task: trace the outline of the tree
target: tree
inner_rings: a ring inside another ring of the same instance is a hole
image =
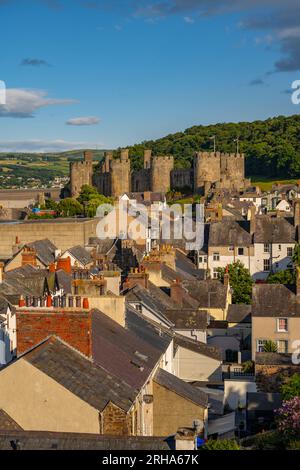
[[[282,395],[283,400],[289,400],[295,397],[300,397],[300,373],[295,373],[297,374],[293,374],[293,376],[288,379],[286,383],[282,384],[281,387],[280,391]]]
[[[83,185],[80,192],[79,196],[77,199],[78,202],[83,205],[86,203],[88,203],[91,199],[96,198],[99,194],[96,188],[92,186],[88,185]]]
[[[293,262],[296,267],[300,267],[300,245],[298,244],[297,243],[294,249],[293,260]]]
[[[269,353],[277,353],[278,349],[276,343],[271,340],[267,340],[264,345],[264,352]]]
[[[282,406],[276,411],[277,419],[278,430],[283,433],[284,436],[296,438],[300,437],[300,397],[295,397],[291,399],[283,402]]]
[[[58,211],[61,216],[66,217],[74,217],[74,216],[83,214],[83,206],[77,201],[71,198],[66,198],[61,201],[58,205]]]
[[[288,270],[281,271],[274,274],[269,275],[267,282],[270,284],[275,284],[294,285],[295,283],[295,272],[292,270],[288,269]]]
[[[231,450],[236,451],[241,449],[236,441],[236,440],[225,439],[217,440],[210,439],[201,449],[202,450]]]
[[[243,264],[239,261],[234,263],[227,266],[227,268],[219,268],[219,277],[224,283],[224,276],[228,270],[230,286],[233,290],[233,300],[232,298],[234,304],[250,304],[252,296],[252,289],[253,281],[250,274],[249,270],[245,268]]]

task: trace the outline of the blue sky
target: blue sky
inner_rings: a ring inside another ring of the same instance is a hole
[[[7,89],[7,104],[0,106],[0,151],[49,151],[88,147],[97,148],[110,148],[129,145],[144,140],[158,138],[194,125],[233,121],[262,119],[281,114],[287,115],[299,113],[299,106],[292,105],[289,90],[293,81],[300,78],[300,8],[298,0],[162,0],[0,0],[0,79],[5,81]]]

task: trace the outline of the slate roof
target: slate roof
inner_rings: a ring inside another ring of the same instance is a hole
[[[202,311],[190,309],[179,309],[165,310],[166,317],[173,323],[176,329],[189,329],[206,330],[208,325],[208,315],[207,311]]]
[[[0,315],[6,315],[8,307],[13,308],[9,303],[4,297],[0,297]]]
[[[135,393],[133,389],[111,373],[103,369],[56,337],[51,337],[29,352],[20,357],[50,377],[72,393],[101,412],[110,401],[125,411],[128,411],[131,407],[135,397]]]
[[[134,308],[127,306],[126,309],[126,328],[144,341],[149,345],[164,354],[172,340],[172,335],[170,331],[167,331],[162,327],[149,321],[135,310]]]
[[[175,349],[179,346],[183,348],[187,349],[216,360],[222,362],[222,352],[220,348],[212,346],[209,346],[205,343],[199,342],[201,341],[196,341],[182,335],[176,334],[174,338],[174,345]]]
[[[85,266],[92,262],[92,258],[90,252],[88,251],[83,247],[79,245],[77,246],[75,246],[67,250],[75,259],[83,265]]]
[[[22,429],[3,409],[0,409],[0,431],[5,430],[9,430],[13,431],[18,430],[22,430]]]
[[[187,290],[188,294],[197,301],[198,308],[204,309],[211,308],[225,308],[226,306],[227,289],[221,281],[210,279],[205,280],[189,281],[184,281],[183,285]]]
[[[159,368],[154,377],[154,381],[165,388],[188,400],[189,400],[197,405],[204,407],[208,407],[208,398],[206,394],[198,389],[178,378],[174,375]]]
[[[0,450],[14,450],[18,449],[23,450],[98,450],[108,451],[115,450],[124,451],[129,450],[133,451],[142,450],[157,451],[174,449],[174,443],[172,439],[167,439],[164,437],[139,437],[105,436],[89,434],[75,433],[62,433],[35,431],[14,431],[0,431]]]
[[[215,222],[211,223],[210,231],[209,236],[209,246],[213,247],[226,246],[238,246],[243,247],[252,245],[252,238],[249,229],[250,225],[248,221],[235,221],[230,218],[221,222]]]
[[[145,383],[160,360],[162,355],[162,349],[156,347],[148,343],[131,331],[124,328],[104,314],[100,311],[94,310],[92,313],[92,356],[95,362],[110,373],[115,375],[134,389],[139,390]]]
[[[227,321],[230,323],[251,323],[251,315],[252,307],[251,305],[235,304],[230,304],[228,310],[227,317]]]
[[[281,284],[257,284],[253,286],[252,295],[252,317],[277,317],[281,316],[290,317],[300,317],[300,304],[297,300],[297,296],[286,286]]]
[[[281,395],[282,394],[278,393],[252,392],[247,392],[247,411],[273,411],[281,407],[282,401]]]
[[[256,228],[254,236],[254,243],[294,243],[296,239],[296,230],[294,226],[286,219],[281,217],[258,216],[256,219]]]
[[[0,295],[6,298],[11,303],[14,305],[18,304],[20,295],[27,296],[36,296],[38,297],[43,295],[45,286],[46,278],[48,271],[36,268],[30,265],[27,265],[22,267],[6,272],[3,282],[0,286]]]
[[[33,248],[36,250],[37,258],[46,266],[48,266],[55,261],[55,252],[58,248],[48,239],[43,239],[45,240],[40,240],[29,243],[24,246],[28,247]]]
[[[264,352],[260,353],[257,352],[255,356],[255,363],[258,365],[284,365],[293,366],[292,358],[292,354],[276,353],[268,353]]]
[[[176,308],[177,304],[164,292],[159,288],[149,281],[148,286],[148,290],[140,285],[135,285],[133,288],[128,290],[126,294],[126,300],[134,302],[141,302],[147,307],[157,313],[163,316],[166,309]],[[167,318],[164,319],[168,322]]]

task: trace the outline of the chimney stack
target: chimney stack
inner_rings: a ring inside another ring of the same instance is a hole
[[[252,235],[255,233],[256,229],[256,208],[255,206],[251,206],[248,210],[247,218],[250,222],[250,234]]]
[[[300,225],[300,201],[298,200],[296,200],[294,204],[294,225],[295,227],[299,227]]]
[[[175,279],[177,280],[173,282],[170,288],[171,295],[171,299],[175,301],[178,306],[178,307],[182,307],[183,303],[183,299],[185,292],[185,291],[180,280],[179,279]]]
[[[71,258],[69,257],[65,258],[60,258],[57,262],[56,272],[57,271],[62,270],[66,272],[67,274],[71,274],[72,270],[71,263]]]
[[[36,251],[34,248],[28,247],[24,247],[22,253],[22,266],[28,265],[37,266]]]

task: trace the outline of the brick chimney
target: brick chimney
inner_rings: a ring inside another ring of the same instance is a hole
[[[227,264],[224,276],[224,286],[228,289],[230,286],[229,269],[228,266]]]
[[[178,279],[177,279],[171,284],[170,289],[171,299],[175,301],[178,306],[178,307],[182,307],[183,303],[183,299],[184,297],[185,291],[182,285],[182,282]]]
[[[294,204],[294,225],[295,227],[299,227],[300,225],[300,200],[296,200]]]
[[[69,274],[71,274],[72,270],[71,263],[71,258],[69,257],[65,258],[59,258],[58,262],[57,260],[57,265],[56,269],[57,271],[62,270]]]
[[[22,266],[28,265],[37,266],[36,250],[34,248],[28,247],[24,247],[22,253]]]
[[[130,272],[127,277],[125,284],[127,288],[131,288],[135,286],[135,285],[139,285],[147,289],[148,287],[149,275],[143,267],[139,267],[141,268],[132,268]]]

